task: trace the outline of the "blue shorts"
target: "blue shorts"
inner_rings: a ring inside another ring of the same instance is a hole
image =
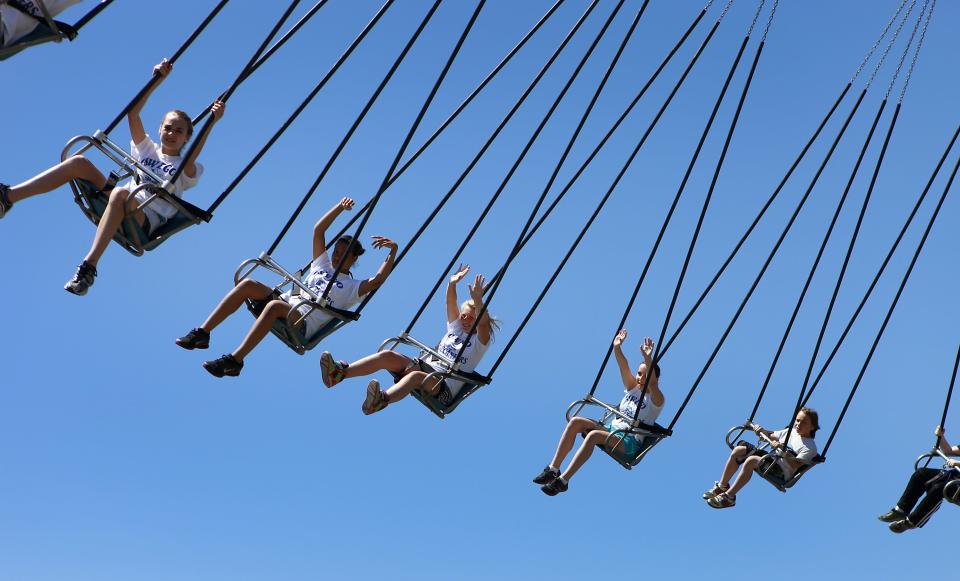
[[[619,443],[621,435],[623,438],[621,449],[626,455],[635,456],[641,449],[641,442],[635,435],[627,434],[620,432],[608,440],[611,446],[614,446]],[[603,425],[603,428],[607,431],[612,433],[618,431],[608,423]]]

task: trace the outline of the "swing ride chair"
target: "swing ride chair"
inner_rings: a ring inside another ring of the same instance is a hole
[[[944,463],[941,469],[945,471],[952,471],[957,475],[952,480],[945,485],[943,492],[944,500],[960,506],[960,468],[952,468],[947,466],[946,461],[952,460],[937,447],[929,452],[924,454],[917,458],[914,465],[915,471],[921,468],[928,468],[931,462],[937,459],[943,460]]]
[[[77,37],[77,31],[72,25],[52,19],[43,2],[37,2],[43,16],[34,30],[20,38],[13,44],[0,50],[0,60],[4,60],[29,47],[50,42],[60,42],[65,39],[72,41]],[[15,9],[20,10],[19,6],[14,3],[6,4]],[[35,17],[31,14],[24,12],[28,16]]]
[[[574,402],[567,407],[566,418],[568,424],[573,417],[580,415],[585,406],[592,405],[603,409],[603,413],[598,422],[605,425],[616,416],[630,424],[630,429],[620,429],[612,431],[600,447],[607,454],[625,468],[629,470],[638,464],[661,440],[672,435],[672,430],[655,423],[651,425],[639,421],[622,413],[619,409],[597,399],[590,394],[582,399]],[[634,436],[640,443],[640,447],[636,454],[630,455],[616,449],[627,436]]]
[[[825,461],[825,457],[818,455],[811,460],[798,467],[790,478],[786,479],[779,465],[778,459],[786,458],[788,453],[792,455],[788,459],[797,460],[787,448],[776,449],[772,446],[773,440],[763,435],[758,434],[758,442],[754,449],[764,453],[754,471],[768,482],[782,492],[786,492],[790,488],[812,467]],[[741,437],[747,432],[753,432],[749,424],[737,426],[729,430],[726,436],[726,442],[731,451],[740,443],[749,444]]]
[[[487,385],[491,382],[491,378],[475,372],[462,371],[450,358],[440,353],[435,349],[417,340],[404,332],[398,336],[384,341],[377,352],[386,350],[393,351],[400,345],[406,345],[419,349],[420,353],[417,358],[422,364],[432,369],[424,380],[424,384],[431,379],[436,378],[442,381],[449,379],[463,382],[464,386],[456,395],[449,405],[445,405],[437,398],[415,389],[410,393],[431,411],[441,419],[455,410],[463,400],[483,386]],[[394,376],[395,381],[399,381],[402,375],[390,373]]]
[[[292,301],[288,315],[284,318],[276,320],[270,331],[279,339],[298,354],[302,355],[313,348],[325,338],[344,325],[359,318],[359,314],[353,312],[332,307],[327,299],[323,299],[302,283],[302,278],[308,269],[308,265],[295,273],[291,273],[282,267],[268,253],[262,253],[258,258],[246,260],[237,268],[234,277],[234,284],[238,285],[244,280],[248,279],[256,269],[262,268],[275,274],[283,280],[274,287],[273,297],[289,290],[294,297],[300,299]],[[334,317],[308,338],[298,326],[314,311],[324,312]],[[247,300],[245,304],[254,317],[258,317],[269,299],[263,301]],[[302,306],[307,306],[308,310],[302,314],[298,309]]]
[[[138,204],[135,210],[141,210],[159,198],[177,209],[176,216],[159,225],[148,235],[129,212],[125,215],[122,225],[112,239],[132,254],[138,256],[159,246],[164,240],[186,228],[204,221],[209,222],[211,216],[208,212],[172,195],[173,185],[168,181],[164,181],[118,145],[109,139],[107,135],[98,130],[93,136],[76,136],[67,143],[61,154],[62,161],[95,147],[118,166],[118,170],[110,173],[109,183],[116,183],[137,175],[137,170],[148,178],[130,192],[127,199],[131,202],[141,190],[151,193],[146,200]],[[106,208],[109,199],[107,194],[99,190],[90,182],[80,179],[69,181],[75,200],[83,212],[94,225],[98,225]],[[83,144],[77,151],[71,152],[79,144]]]

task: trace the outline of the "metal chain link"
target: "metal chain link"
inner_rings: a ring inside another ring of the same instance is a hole
[[[718,18],[717,21],[718,22],[722,21],[732,7],[734,0],[728,0],[727,4],[726,4]]]
[[[888,99],[893,90],[897,80],[902,71],[903,66],[918,31],[930,6],[931,0],[924,0],[921,11],[913,28],[911,34],[900,58],[896,69],[888,85],[886,92],[884,96],[884,100]]]
[[[884,51],[865,86],[865,90],[870,88],[884,62],[894,45],[917,2],[917,0],[913,0],[910,5],[906,13],[901,20],[895,31],[893,36]]]
[[[766,0],[760,0],[758,7],[755,13],[752,21],[745,36],[751,36],[764,6]]]
[[[908,70],[898,101],[898,103],[902,103],[910,81],[921,50],[932,15],[936,5],[936,0],[932,0],[923,29]]]
[[[779,4],[779,0],[774,0],[774,2],[766,24],[764,30],[761,40],[761,43],[765,43],[773,21],[776,12]]]
[[[903,0],[895,13],[888,22],[882,33],[866,55],[850,81],[851,85],[856,80],[865,68],[867,64],[887,34],[906,4],[910,0]]]

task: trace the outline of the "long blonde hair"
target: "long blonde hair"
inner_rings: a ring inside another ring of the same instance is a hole
[[[490,335],[492,341],[495,337],[495,331],[499,331],[501,321],[492,315],[489,310],[483,314],[489,319],[491,328]],[[470,307],[476,310],[476,303],[472,298],[465,301],[461,304],[461,310],[465,307]],[[478,320],[475,325],[480,322]]]

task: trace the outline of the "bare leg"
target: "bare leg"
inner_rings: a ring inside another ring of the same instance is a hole
[[[120,227],[128,211],[136,213],[132,216],[141,226],[145,219],[143,212],[135,210],[137,204],[134,200],[127,204],[128,190],[121,188],[115,188],[111,193],[105,210],[100,220],[90,249],[84,260],[95,267],[114,235]]]
[[[76,155],[24,182],[10,188],[8,198],[12,204],[32,196],[49,192],[65,184],[72,179],[82,179],[92,182],[98,189],[105,187],[107,180],[99,170],[87,159],[80,155]]]
[[[589,432],[580,447],[577,451],[566,469],[560,476],[564,481],[568,482],[572,477],[591,456],[595,447],[604,443],[609,436],[609,432],[603,429],[596,429]],[[617,439],[616,449],[622,449],[622,443]]]
[[[749,482],[753,475],[754,470],[759,463],[761,458],[757,456],[753,456],[746,459],[742,465],[739,473],[727,493],[728,496],[735,497],[738,491],[740,490]]]
[[[737,446],[732,451],[725,464],[720,483],[723,486],[729,486],[730,479],[736,471],[738,467],[748,453],[748,449],[743,446]]]
[[[383,351],[369,355],[349,364],[343,372],[343,377],[347,378],[371,375],[377,371],[384,370],[394,373],[401,373],[409,366],[412,361],[411,359],[398,353],[390,351]]]
[[[596,429],[599,425],[596,421],[578,416],[571,419],[568,423],[561,437],[554,457],[549,466],[558,469],[566,456],[572,449],[577,435],[583,432]]]
[[[282,300],[276,299],[269,302],[256,320],[241,344],[232,354],[237,361],[242,362],[246,356],[250,353],[269,332],[275,321],[286,317],[290,310],[290,305]]]
[[[386,390],[385,394],[387,402],[393,403],[402,399],[415,389],[419,389],[428,393],[432,393],[440,382],[438,378],[431,379],[427,384],[423,384],[428,375],[421,371],[413,371],[404,376],[401,380]]]
[[[271,295],[272,289],[257,281],[246,279],[232,289],[228,293],[209,316],[200,328],[209,333],[244,304],[245,299],[264,300]]]

